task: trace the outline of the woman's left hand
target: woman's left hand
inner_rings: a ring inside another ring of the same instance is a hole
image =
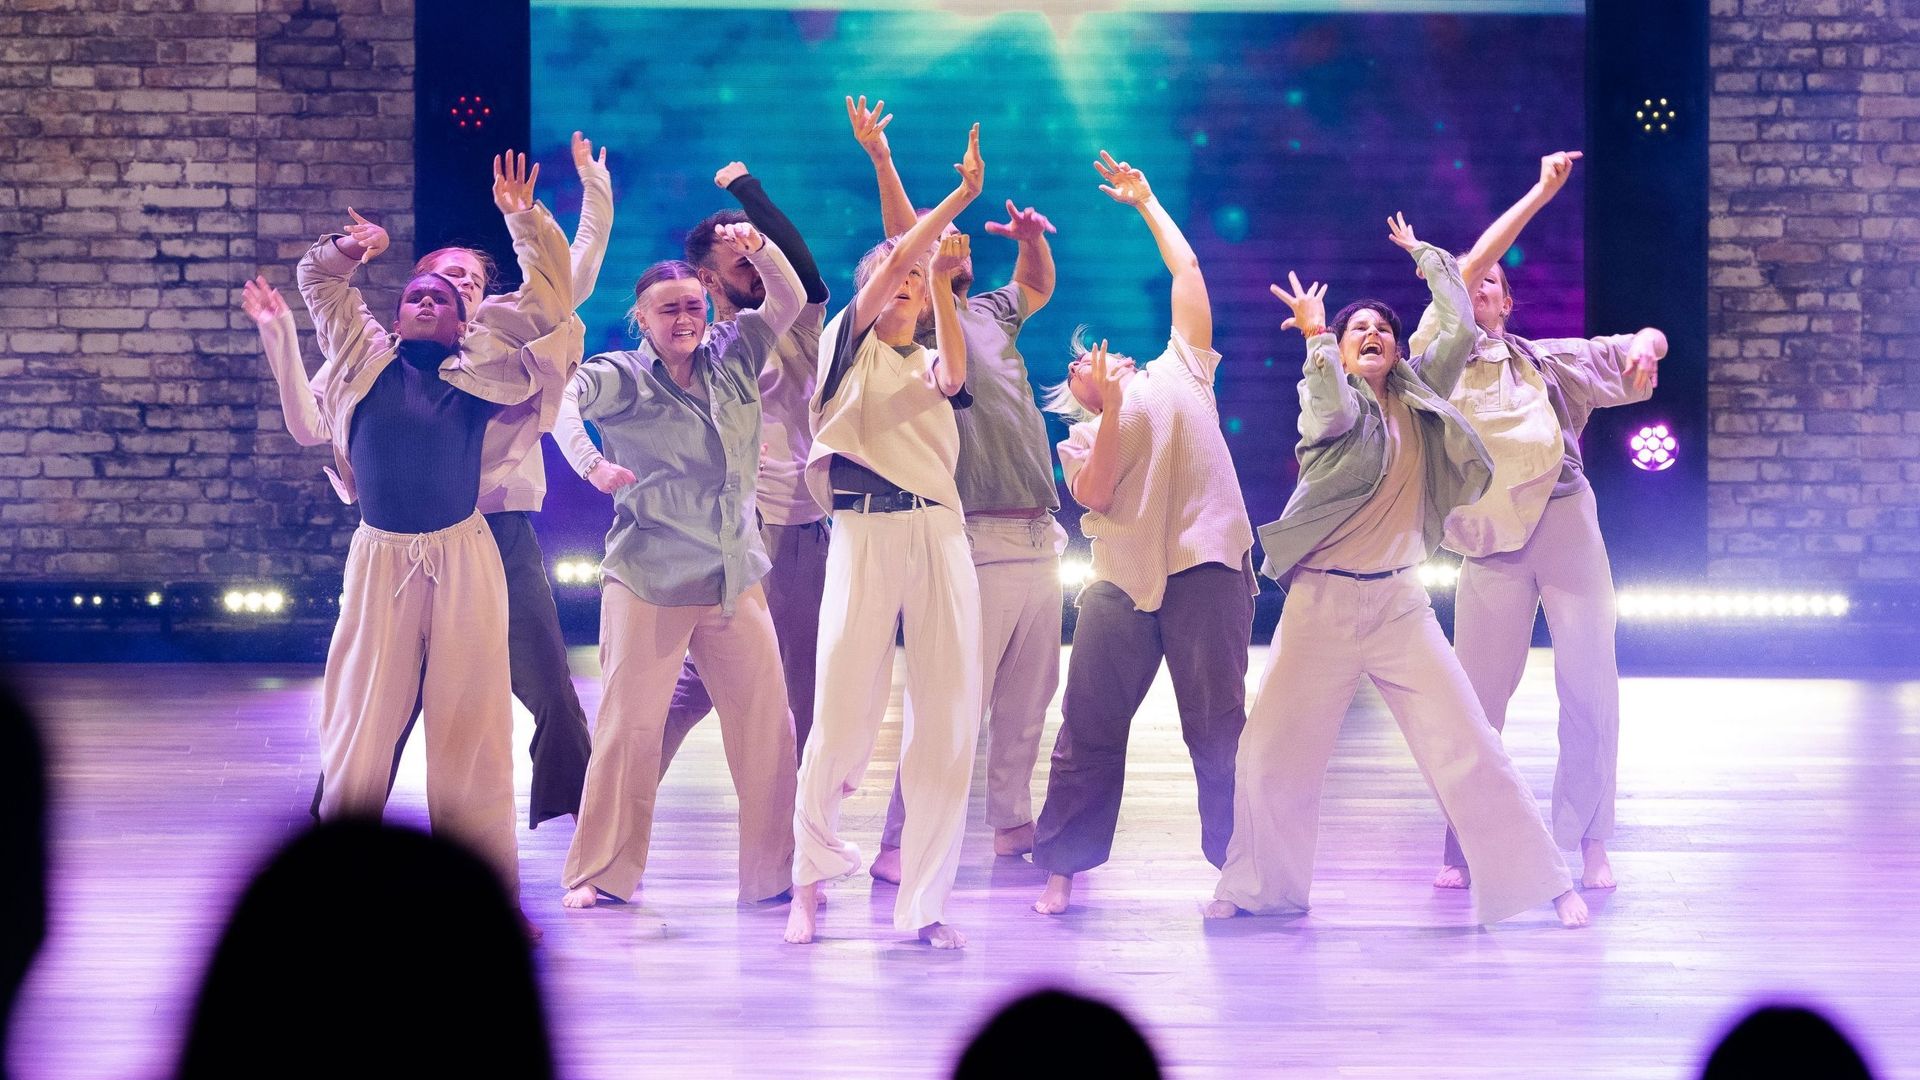
[[[1387,220],[1392,243],[1411,253],[1420,243],[1410,225],[1405,221],[1403,213],[1398,212]]]

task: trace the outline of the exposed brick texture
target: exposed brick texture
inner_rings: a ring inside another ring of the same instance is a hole
[[[398,251],[410,250],[413,122],[412,0],[11,0],[0,12],[0,369],[0,573],[11,579],[193,580],[338,569],[351,520],[319,473],[326,451],[297,447],[285,433],[251,322],[237,307],[240,281],[261,268],[291,296],[291,264],[313,236],[338,225],[348,204],[389,227]],[[403,258],[373,265],[375,285],[397,285]]]
[[[1920,0],[1713,0],[1711,32],[1710,449],[1710,558],[1715,578],[1818,583],[1920,582],[1920,229]]]

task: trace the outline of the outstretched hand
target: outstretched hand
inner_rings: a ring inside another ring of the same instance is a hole
[[[985,224],[986,231],[994,235],[1011,238],[1022,243],[1040,240],[1048,233],[1057,233],[1056,229],[1047,218],[1032,207],[1019,210],[1010,198],[1005,204],[1010,219],[1005,223],[990,221]]]
[[[1110,356],[1107,341],[1103,339],[1089,351],[1090,371],[1102,408],[1102,414],[1116,416],[1124,401],[1124,383],[1122,376],[1126,369],[1124,365],[1114,361]]]
[[[942,237],[932,263],[931,274],[934,278],[945,281],[950,280],[964,264],[970,254],[970,237],[964,233],[956,232]]]
[[[871,109],[867,108],[866,97],[862,94],[856,103],[852,96],[846,97],[846,107],[853,135],[864,151],[876,162],[890,158],[890,147],[884,131],[893,119],[892,115],[885,113],[884,100],[877,100]]]
[[[594,163],[593,147],[590,141],[579,131],[574,131],[572,135],[571,147],[573,160],[577,169],[583,170]],[[606,165],[606,149],[603,145],[599,150],[598,163],[603,169]]]
[[[288,312],[288,308],[281,294],[262,275],[243,284],[242,306],[248,315],[261,325],[271,322]]]
[[[1144,205],[1153,195],[1145,173],[1124,161],[1117,161],[1104,149],[1100,151],[1101,160],[1092,163],[1105,182],[1099,189],[1118,202],[1137,207]]]
[[[1661,357],[1643,335],[1636,335],[1628,349],[1626,360],[1625,372],[1637,393],[1649,393],[1657,384],[1658,367]]]
[[[961,177],[961,186],[968,194],[970,198],[978,196],[984,187],[984,179],[985,167],[979,144],[979,133],[980,125],[976,122],[971,127],[968,138],[968,145],[962,161],[953,165]]]
[[[1541,169],[1538,183],[1541,189],[1549,196],[1556,194],[1566,183],[1571,174],[1574,162],[1583,157],[1583,152],[1575,150],[1558,152],[1543,156],[1540,161]]]
[[[1404,218],[1403,213],[1397,213],[1387,220],[1392,243],[1411,253],[1421,243],[1415,235],[1413,230]]]
[[[1282,329],[1297,328],[1308,338],[1326,331],[1326,317],[1324,301],[1327,285],[1314,281],[1310,286],[1303,288],[1296,272],[1290,271],[1288,275],[1291,292],[1276,284],[1270,285],[1270,291],[1292,310],[1292,315],[1282,323]]]
[[[358,261],[365,264],[388,248],[390,240],[384,228],[367,220],[350,206],[348,211],[354,222],[345,227],[345,233],[351,247],[359,249]],[[345,254],[355,257],[350,249]]]
[[[739,255],[749,255],[759,252],[765,245],[765,238],[747,221],[715,225],[715,237],[718,242]]]
[[[533,191],[540,172],[540,165],[535,163],[529,172],[525,154],[509,151],[502,155],[496,155],[493,160],[493,197],[497,208],[505,215],[525,211],[533,206]]]
[[[728,188],[733,182],[748,174],[748,167],[741,161],[732,161],[715,173],[714,180],[715,185],[723,190]]]

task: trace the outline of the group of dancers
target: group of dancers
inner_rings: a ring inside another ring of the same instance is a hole
[[[1539,182],[1459,259],[1388,221],[1433,298],[1412,336],[1386,302],[1361,298],[1328,317],[1321,283],[1272,287],[1304,341],[1298,483],[1280,519],[1260,529],[1266,573],[1288,589],[1281,626],[1251,708],[1244,689],[1256,584],[1251,526],[1214,400],[1213,314],[1200,261],[1139,168],[1100,152],[1100,192],[1140,215],[1172,279],[1166,348],[1144,363],[1076,332],[1068,377],[1035,401],[1018,337],[1055,291],[1049,220],[1012,202],[986,230],[1019,246],[1010,282],[975,294],[969,238],[952,223],[986,186],[978,124],[969,133],[953,189],[917,211],[893,166],[885,103],[846,100],[853,137],[875,167],[884,238],[858,262],[852,298],[837,307],[799,231],[739,161],[713,178],[738,204],[690,226],[682,258],[653,263],[633,286],[633,348],[585,358],[580,306],[595,288],[614,212],[606,155],[574,133],[583,209],[571,243],[533,193],[540,170],[512,152],[494,160],[493,194],[511,235],[523,283],[501,294],[485,253],[455,246],[419,258],[390,318],[374,315],[351,278],[389,245],[385,230],[359,215],[307,251],[295,274],[325,363],[308,378],[290,310],[264,277],[245,285],[293,437],[334,450],[329,476],[342,499],[361,505],[321,693],[319,817],[379,814],[416,712],[423,718],[430,822],[490,858],[517,897],[510,692],[535,716],[530,824],[577,815],[561,881],[568,909],[630,900],[645,875],[657,786],[688,730],[715,711],[739,803],[739,899],[790,903],[786,941],[815,939],[823,888],[862,870],[899,885],[893,923],[940,949],[966,944],[948,920],[980,727],[987,725],[987,817],[998,856],[1030,854],[1049,876],[1035,911],[1066,911],[1075,877],[1109,858],[1122,796],[1129,726],[1164,659],[1196,775],[1202,854],[1222,872],[1208,918],[1307,909],[1321,787],[1341,722],[1363,675],[1380,690],[1450,823],[1437,887],[1471,888],[1476,919],[1490,923],[1550,903],[1567,927],[1588,919],[1560,849],[1580,847],[1585,887],[1610,887],[1618,710],[1613,588],[1578,442],[1592,409],[1646,399],[1667,346],[1658,330],[1589,339],[1523,339],[1507,330],[1512,299],[1499,257],[1566,181],[1578,152],[1544,157]],[[592,733],[572,687],[543,559],[529,522],[546,492],[539,438],[549,431],[578,475],[612,498],[599,632],[603,693]],[[1561,750],[1549,830],[1498,738],[1542,603],[1555,638]],[[1046,711],[1059,685],[1062,529],[1043,407],[1072,421],[1057,456],[1091,545],[1044,804],[1035,815],[1030,792]],[[864,776],[888,702],[897,631],[907,651],[901,760],[879,852],[870,864],[840,830],[839,807]],[[1413,569],[1442,544],[1464,556],[1450,647]]]

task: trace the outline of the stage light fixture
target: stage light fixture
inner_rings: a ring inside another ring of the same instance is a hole
[[[275,587],[259,588],[229,588],[222,597],[222,604],[229,613],[255,615],[281,613],[287,605],[287,596],[283,590]]]
[[[1646,471],[1662,471],[1672,467],[1677,458],[1677,440],[1665,423],[1643,426],[1629,441],[1630,458],[1636,468]]]
[[[1460,575],[1460,567],[1457,563],[1436,560],[1423,563],[1418,567],[1418,574],[1422,586],[1430,590],[1436,589],[1451,590],[1456,586]]]
[[[1852,608],[1850,597],[1840,593],[1800,592],[1785,593],[1729,592],[1695,589],[1629,589],[1618,594],[1617,607],[1621,619],[1635,621],[1722,620],[1730,621],[1826,619],[1844,618]]]
[[[1670,125],[1677,121],[1677,112],[1666,97],[1655,98],[1649,97],[1643,99],[1642,106],[1635,111],[1635,120],[1641,125],[1643,133],[1666,132],[1670,130]]]
[[[455,105],[449,109],[449,116],[458,129],[475,131],[484,130],[486,122],[491,116],[491,108],[482,95],[458,95]]]
[[[553,575],[558,584],[590,587],[598,584],[601,576],[601,566],[597,560],[584,557],[570,557],[560,559],[554,564]]]
[[[1071,588],[1083,587],[1092,577],[1092,568],[1090,562],[1081,559],[1065,558],[1059,562],[1059,577],[1062,585]]]
[[[147,604],[151,607],[158,607],[162,605],[164,598],[160,592],[155,591],[148,594],[146,598]]]

